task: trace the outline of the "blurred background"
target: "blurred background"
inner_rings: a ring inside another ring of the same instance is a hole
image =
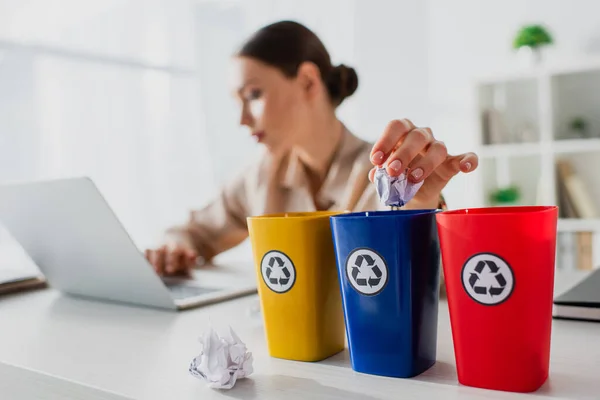
[[[336,63],[352,65],[359,74],[359,90],[341,106],[339,116],[356,135],[374,141],[390,119],[408,117],[418,125],[432,127],[436,136],[447,143],[450,153],[477,151],[482,161],[477,173],[456,177],[444,191],[450,208],[511,204],[561,204],[561,235],[562,263],[585,269],[599,263],[597,210],[600,205],[600,77],[600,2],[593,0],[302,0],[0,0],[0,182],[90,175],[140,247],[151,246],[166,227],[184,220],[190,209],[204,206],[216,193],[218,187],[254,157],[259,149],[239,123],[239,111],[231,94],[228,75],[230,57],[240,43],[259,27],[282,18],[303,22],[321,37]]]

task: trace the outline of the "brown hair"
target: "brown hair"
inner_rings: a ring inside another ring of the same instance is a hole
[[[355,92],[358,86],[358,77],[355,70],[342,64],[337,66],[332,66],[330,56],[321,40],[308,28],[296,22],[290,21],[281,21],[266,26],[255,32],[242,47],[237,55],[253,58],[279,69],[288,77],[292,78],[296,76],[300,65],[304,62],[313,62],[318,68],[325,84],[331,100],[334,106],[340,105],[344,100]]]

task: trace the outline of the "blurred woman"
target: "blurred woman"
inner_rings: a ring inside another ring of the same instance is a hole
[[[262,27],[244,44],[234,58],[238,82],[235,90],[240,106],[240,124],[248,128],[250,134],[266,151],[255,164],[241,170],[237,177],[225,184],[217,198],[201,209],[192,211],[186,224],[169,229],[163,246],[146,252],[147,258],[159,274],[185,274],[196,265],[199,257],[206,261],[242,242],[248,235],[246,220],[248,216],[284,212],[326,210],[348,210],[359,211],[380,209],[381,205],[372,181],[376,166],[384,166],[392,177],[406,172],[412,182],[424,181],[416,195],[404,208],[441,208],[441,192],[450,179],[460,172],[471,172],[478,166],[478,157],[472,153],[450,156],[443,143],[435,139],[430,128],[416,126],[408,119],[391,120],[375,144],[357,138],[336,116],[336,108],[358,88],[358,77],[354,69],[343,65],[332,66],[329,53],[316,35],[303,25],[288,20]]]

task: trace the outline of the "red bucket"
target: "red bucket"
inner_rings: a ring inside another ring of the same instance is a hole
[[[520,392],[536,391],[547,379],[549,371],[550,347],[558,208],[554,206],[525,206],[464,209],[437,213],[437,220],[459,383],[464,385],[497,390]]]

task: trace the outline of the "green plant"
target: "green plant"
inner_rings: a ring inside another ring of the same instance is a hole
[[[490,196],[491,201],[495,204],[514,203],[519,200],[520,196],[520,191],[518,187],[514,186],[509,186],[509,187],[498,189],[492,192]]]
[[[572,131],[579,132],[582,136],[586,136],[587,125],[587,121],[582,117],[575,117],[570,121],[569,126]]]
[[[521,28],[517,34],[513,42],[513,47],[517,49],[525,46],[533,48],[537,48],[542,46],[551,44],[553,43],[553,39],[549,32],[541,25],[529,25]]]

